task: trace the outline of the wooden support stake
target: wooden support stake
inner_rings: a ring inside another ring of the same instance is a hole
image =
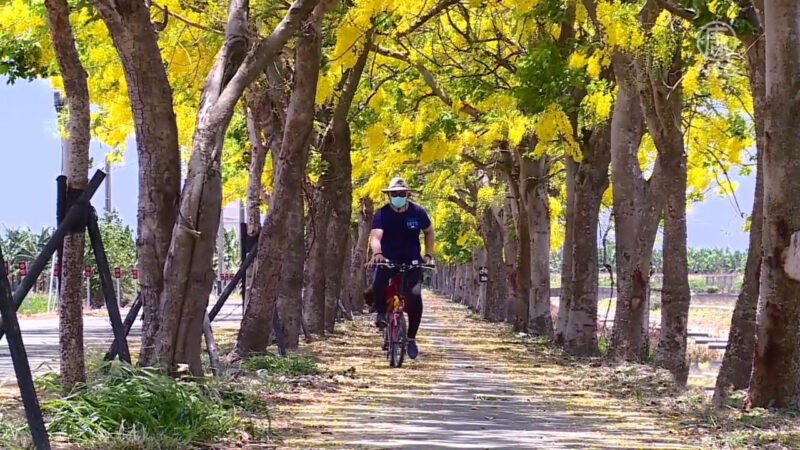
[[[37,396],[27,356],[16,315],[16,309],[12,299],[11,290],[4,267],[0,264],[0,314],[7,328],[7,339],[17,380],[34,446],[38,450],[47,450],[51,448]],[[2,248],[0,250],[0,260],[3,260]]]
[[[142,306],[141,292],[136,297],[136,298],[127,314],[123,324],[125,337],[128,336]],[[117,342],[115,339],[106,354],[103,360],[109,361],[114,359],[118,353]]]
[[[240,222],[240,265],[243,265],[246,259],[247,253],[249,249],[248,241],[247,228],[247,224],[243,222]],[[244,277],[241,284],[241,295],[243,304],[243,308],[247,304],[246,299],[246,295],[247,281],[246,277]]]
[[[207,311],[204,316],[203,325],[203,331],[205,339],[207,351],[208,353],[213,376],[218,377],[221,375],[221,369],[218,348],[214,338],[211,326],[211,322]]]
[[[352,311],[348,310],[344,305],[341,299],[341,298],[337,300],[339,310],[344,318],[350,321],[354,320],[353,319]]]
[[[98,268],[98,272],[105,302],[112,329],[117,343],[119,356],[121,360],[130,364],[131,360],[126,337],[114,289],[113,282],[110,270],[98,224],[98,219],[95,209],[91,208],[87,227]]]
[[[257,253],[257,248],[253,248],[248,254],[241,266],[234,276],[231,282],[226,286],[212,309],[209,313],[210,320],[213,321],[221,309],[228,298],[235,289],[237,284],[244,278],[248,267],[252,264],[256,257]]]

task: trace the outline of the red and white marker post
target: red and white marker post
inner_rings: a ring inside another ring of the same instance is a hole
[[[88,265],[85,266],[86,287],[87,291],[86,300],[86,307],[88,308],[90,305],[90,296],[92,268]]]

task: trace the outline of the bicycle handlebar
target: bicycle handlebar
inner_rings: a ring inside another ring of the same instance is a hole
[[[374,263],[373,262],[372,266],[380,266],[389,268],[398,269],[404,271],[416,268],[434,270],[436,265],[430,264],[400,264],[387,261],[388,262]]]

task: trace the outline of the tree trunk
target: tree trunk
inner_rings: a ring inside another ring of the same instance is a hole
[[[504,173],[514,200],[515,218],[514,222],[516,234],[516,260],[514,270],[509,272],[509,287],[511,291],[511,301],[508,309],[507,320],[517,332],[525,330],[528,324],[528,317],[530,297],[531,267],[530,228],[525,197],[520,180],[520,164],[518,154],[506,148],[502,153],[504,166]]]
[[[362,312],[364,308],[364,304],[363,291],[365,287],[364,282],[364,266],[366,259],[369,235],[371,230],[371,221],[374,214],[374,208],[372,200],[366,196],[360,199],[360,209],[358,217],[358,232],[356,242],[353,248],[353,255],[350,270],[349,284],[346,296],[354,310],[358,312]]]
[[[69,7],[66,0],[46,0],[45,4],[53,47],[64,84],[68,109],[67,142],[63,171],[67,178],[67,184],[69,189],[84,189],[88,181],[89,150],[90,136],[90,103],[86,72],[81,64],[69,18]],[[84,231],[69,234],[64,238],[62,263],[63,271],[59,309],[59,335],[61,378],[62,388],[66,391],[86,379],[83,340],[82,294],[84,242]]]
[[[260,215],[262,192],[262,176],[269,148],[264,133],[267,127],[267,115],[270,109],[270,101],[267,93],[254,85],[246,96],[247,114],[246,118],[249,138],[251,144],[250,151],[250,159],[246,197],[247,235],[251,237],[257,236],[261,226]]]
[[[529,229],[530,268],[529,275],[531,281],[527,329],[532,335],[553,338],[554,333],[550,305],[550,217],[548,191],[547,193],[549,164],[547,157],[543,156],[535,160],[526,157],[522,158],[521,182],[524,191]]]
[[[797,272],[797,233],[800,228],[800,172],[796,163],[800,158],[800,137],[797,133],[800,80],[800,39],[798,35],[800,3],[787,0],[764,2],[764,28],[766,32],[766,91],[768,107],[765,116],[765,150],[763,154],[764,182],[764,218],[763,241],[764,257],[762,262],[760,296],[757,312],[756,340],[748,404],[753,407],[797,407],[800,403],[800,348],[797,337],[800,326],[800,277]]]
[[[512,194],[509,193],[504,203],[501,215],[502,222],[503,242],[503,248],[505,267],[505,276],[507,288],[509,290],[504,307],[504,321],[512,323],[513,314],[512,314],[516,301],[516,296],[512,289],[513,283],[515,282],[517,258],[519,246],[516,228],[516,220],[514,212],[515,208],[515,202]]]
[[[280,269],[284,255],[289,247],[288,215],[286,209],[291,207],[291,200],[301,195],[315,110],[314,103],[321,56],[321,23],[329,4],[325,2],[317,5],[309,18],[304,22],[296,45],[295,80],[288,108],[282,148],[279,157],[282,167],[274,182],[271,206],[267,214],[260,237],[255,279],[249,293],[249,301],[242,322],[234,351],[230,357],[235,359],[265,350],[272,331],[272,321],[279,289]]]
[[[277,299],[277,307],[285,343],[288,350],[296,350],[299,345],[299,338],[301,331],[302,297],[304,261],[305,254],[303,245],[290,245],[287,249],[286,256],[281,270],[280,287]],[[291,200],[292,206],[287,213],[287,224],[290,242],[303,242],[304,233],[303,201],[301,192],[298,197]]]
[[[655,364],[670,371],[679,385],[684,386],[687,382],[689,370],[686,354],[690,292],[688,282],[686,207],[687,168],[686,156],[683,152],[682,138],[675,143],[682,150],[675,160],[664,161],[668,173],[665,185],[668,189],[668,197],[664,215],[663,271],[664,275],[661,299],[662,306],[660,339],[657,348]]]
[[[593,130],[584,145],[583,159],[578,166],[575,183],[575,200],[573,220],[573,246],[571,250],[573,296],[568,315],[565,340],[567,352],[576,355],[593,355],[597,353],[598,247],[598,238],[597,233],[600,208],[603,194],[608,186],[608,171],[610,160],[610,126],[602,126],[598,129]]]
[[[612,59],[618,89],[611,120],[611,162],[615,232],[615,236],[624,237],[616,240],[616,260],[618,280],[618,300],[616,305],[610,357],[632,361],[644,361],[647,351],[647,326],[648,308],[647,287],[649,282],[650,262],[661,209],[660,196],[654,195],[660,182],[660,170],[658,157],[650,180],[646,181],[641,173],[637,156],[643,132],[643,117],[633,64],[629,57],[620,52],[615,52]]]
[[[259,147],[253,147],[249,174],[247,194],[247,236],[255,240],[261,230],[261,215],[262,195],[264,191],[261,180],[266,160],[267,153],[271,150],[274,156],[280,153],[286,110],[286,96],[284,89],[286,78],[282,62],[279,58],[275,64],[270,64],[265,71],[265,79],[253,85],[247,98],[248,112],[248,128],[251,142],[256,142]],[[246,286],[251,286],[254,275],[254,265],[247,270],[246,281]],[[276,172],[277,160],[273,165],[273,176]]]
[[[575,235],[575,179],[578,169],[578,163],[568,156],[565,161],[566,169],[566,198],[565,221],[565,238],[562,250],[562,261],[559,306],[555,331],[555,341],[562,345],[566,338],[567,325],[573,296],[572,284],[573,270],[573,250]]]
[[[165,284],[161,302],[161,324],[157,349],[161,365],[172,373],[179,363],[187,363],[192,373],[202,375],[199,345],[202,329],[202,318],[207,304],[213,278],[212,260],[213,250],[213,232],[218,227],[222,195],[220,170],[219,166],[225,133],[235,106],[247,87],[275,56],[292,34],[315,1],[296,0],[290,7],[285,17],[271,35],[247,51],[249,0],[235,0],[230,3],[225,42],[206,80],[201,98],[188,173],[182,195],[179,216],[176,222],[164,271]]]
[[[333,333],[338,303],[342,298],[342,285],[343,271],[340,265],[346,258],[349,244],[350,222],[352,211],[352,184],[351,180],[352,168],[350,156],[351,145],[349,124],[347,122],[347,110],[340,122],[334,117],[333,127],[338,129],[328,134],[333,141],[330,145],[332,151],[329,157],[323,153],[323,159],[328,161],[329,172],[323,174],[320,180],[326,188],[333,201],[331,205],[331,217],[326,238],[329,244],[325,254],[325,265],[326,269],[325,278],[326,331]],[[358,84],[359,75],[354,84]],[[362,59],[366,62],[366,56]]]
[[[181,197],[179,212],[173,231],[173,237],[164,269],[164,288],[161,299],[159,338],[156,349],[161,367],[174,374],[179,364],[188,364],[191,373],[197,377],[203,374],[200,350],[203,318],[214,279],[213,258],[216,233],[220,226],[222,191],[220,165],[223,139],[233,110],[221,112],[226,116],[220,121],[213,119],[215,100],[230,79],[230,73],[226,73],[226,67],[238,67],[243,61],[246,51],[246,27],[249,5],[248,0],[230,2],[228,24],[225,42],[206,80],[202,95],[187,176]]]
[[[722,406],[727,398],[729,389],[744,389],[748,387],[752,366],[752,358],[755,341],[755,331],[756,311],[759,294],[759,281],[761,268],[763,217],[763,173],[762,156],[765,149],[764,118],[766,113],[765,72],[765,49],[764,38],[758,33],[741,38],[748,49],[747,53],[749,78],[754,106],[754,119],[756,131],[757,163],[754,202],[751,217],[749,247],[742,288],[736,303],[728,336],[728,342],[720,370],[717,378],[713,401],[716,406]]]
[[[318,232],[310,258],[311,301],[315,304],[324,303],[324,327],[326,332],[332,332],[334,327],[338,303],[341,298],[342,286],[342,273],[340,265],[344,258],[346,249],[346,239],[342,238],[349,232],[352,203],[352,184],[351,180],[352,166],[350,157],[351,145],[348,115],[368,58],[370,37],[368,35],[367,44],[352,68],[347,73],[342,92],[323,137],[320,150],[322,159],[326,164],[326,169],[320,176],[318,189],[319,202],[316,206],[317,213],[315,226]]]
[[[326,236],[330,214],[326,197],[321,186],[314,188],[313,203],[313,209],[309,211],[310,218],[309,236],[310,240],[305,265],[305,279],[304,283],[305,291],[303,297],[303,311],[305,320],[310,332],[319,335],[324,335],[326,330],[325,277],[325,255],[328,244]]]
[[[138,363],[145,366],[155,363],[155,346],[159,323],[159,301],[163,288],[163,272],[177,212],[181,173],[181,166],[176,119],[173,109],[172,91],[166,74],[148,7],[144,2],[100,0],[93,0],[93,4],[107,26],[111,37],[122,64],[133,114],[139,169],[138,185],[139,191],[137,221],[137,253],[140,293],[143,303],[142,340]]]
[[[343,265],[339,268],[341,280],[340,296],[343,306],[352,314],[356,314],[361,311],[355,311],[355,305],[351,301],[349,290],[351,283],[351,274],[350,269],[352,265],[355,252],[355,244],[358,238],[358,232],[357,225],[351,222],[347,234],[347,241],[345,249],[345,257],[343,260]]]
[[[688,281],[686,210],[687,165],[681,121],[674,119],[681,117],[683,112],[681,81],[683,74],[683,60],[679,48],[674,50],[669,68],[653,67],[652,62],[640,57],[635,62],[639,80],[641,102],[646,124],[658,152],[663,178],[663,184],[654,188],[661,190],[665,199],[664,214],[663,270],[661,329],[656,355],[655,365],[669,370],[679,385],[686,385],[689,367],[686,358],[687,333],[690,293]],[[659,14],[661,8],[651,3],[641,11],[640,19],[644,27],[652,26]],[[645,286],[649,296],[649,283]]]
[[[479,231],[483,240],[486,252],[486,266],[488,270],[488,280],[485,284],[485,303],[482,314],[485,319],[497,322],[503,321],[505,317],[505,306],[508,295],[508,287],[506,283],[506,268],[503,259],[503,247],[502,224],[490,205],[480,213]]]

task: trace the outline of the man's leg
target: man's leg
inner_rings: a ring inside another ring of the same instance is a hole
[[[416,335],[420,326],[423,309],[422,296],[421,298],[422,273],[421,269],[416,269],[408,273],[406,277],[406,310],[409,319],[408,338],[408,353],[410,358],[415,359],[418,355],[418,349],[415,340]]]
[[[386,293],[390,277],[390,272],[388,268],[384,267],[378,267],[375,276],[373,283],[374,308],[377,313],[376,324],[385,326],[386,322]]]

